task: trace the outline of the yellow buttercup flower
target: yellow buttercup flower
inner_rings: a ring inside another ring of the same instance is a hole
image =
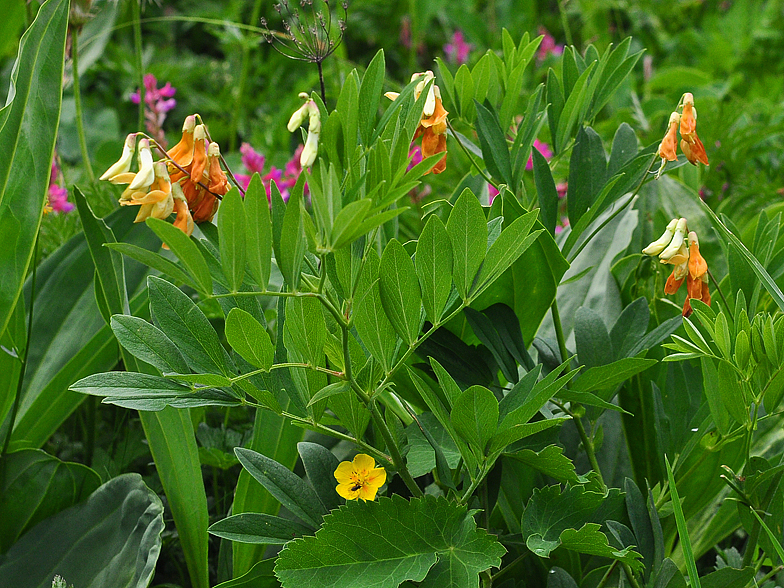
[[[352,500],[361,499],[366,501],[375,499],[377,491],[386,482],[386,470],[382,467],[376,467],[375,461],[371,456],[364,454],[357,454],[352,462],[346,461],[340,463],[333,474],[338,482],[336,489],[337,493],[346,500]]]

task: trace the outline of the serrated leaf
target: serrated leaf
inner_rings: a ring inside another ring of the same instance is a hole
[[[486,569],[499,566],[505,550],[494,537],[479,529],[466,507],[432,496],[407,500],[396,495],[391,498],[382,497],[376,502],[353,502],[325,517],[323,525],[314,537],[305,537],[288,543],[279,556],[275,572],[285,588],[299,587],[305,585],[322,588],[354,588],[360,578],[363,585],[379,588],[394,588],[406,580],[418,581],[423,588],[479,588],[478,574]]]
[[[273,364],[274,350],[268,331],[249,313],[235,306],[228,314],[225,325],[225,333],[228,342],[241,357],[254,366],[268,371]]]
[[[528,449],[505,454],[507,456],[523,463],[531,467],[560,482],[566,482],[577,483],[579,479],[576,473],[574,464],[568,457],[563,454],[563,448],[556,445],[549,445],[538,452]]]

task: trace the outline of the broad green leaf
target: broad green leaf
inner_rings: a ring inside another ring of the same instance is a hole
[[[238,308],[233,308],[229,313],[226,319],[225,332],[227,340],[233,349],[250,364],[268,371],[273,363],[274,349],[268,332],[251,314]]]
[[[378,281],[378,268],[380,261],[376,252],[372,250],[367,257],[359,279],[355,300],[354,321],[355,327],[363,343],[375,359],[379,361],[385,372],[390,372],[397,342],[395,329],[384,311],[380,297]]]
[[[339,249],[349,244],[361,235],[357,232],[357,228],[366,217],[372,205],[371,199],[363,199],[350,203],[340,211],[335,219],[330,240],[332,249]]]
[[[114,315],[111,319],[111,328],[119,343],[133,355],[139,359],[152,365],[164,373],[186,374],[190,371],[187,364],[176,346],[162,331],[142,318],[126,315]]]
[[[285,588],[306,585],[336,588],[356,586],[359,577],[363,585],[379,588],[395,588],[406,580],[418,581],[421,588],[479,588],[478,574],[486,569],[499,566],[505,550],[495,538],[482,529],[477,529],[475,521],[466,508],[441,498],[429,496],[407,500],[396,495],[391,498],[380,497],[378,501],[350,503],[329,515],[314,537],[305,537],[288,543],[278,557],[275,572]]]
[[[558,153],[563,150],[563,146],[558,143],[558,135],[557,130],[564,106],[564,95],[562,86],[560,81],[552,68],[549,67],[546,82],[546,91],[548,122],[553,145],[553,150]]]
[[[0,459],[0,468],[4,474],[0,482],[0,493],[4,497],[0,504],[0,552],[4,553],[28,530],[43,520],[85,500],[89,495],[100,486],[100,478],[96,472],[81,464],[64,462],[39,450],[23,450],[18,452],[8,453]]]
[[[85,588],[102,588],[106,586],[121,586],[127,588],[146,588],[153,576],[161,546],[161,533],[164,529],[163,506],[158,496],[147,487],[138,474],[125,474],[111,480],[93,492],[85,502],[71,507],[41,522],[17,542],[4,556],[0,565],[0,575],[5,585],[21,588],[50,588],[55,573],[67,579],[68,584]]]
[[[151,313],[157,325],[178,347],[193,372],[222,374],[230,377],[236,375],[236,369],[221,344],[214,329],[203,313],[187,295],[167,281],[151,276],[148,280]]]
[[[511,453],[507,453],[506,455],[529,466],[558,481],[564,483],[576,483],[579,481],[578,476],[575,471],[574,463],[567,457],[563,453],[563,449],[556,445],[549,445],[537,453],[530,449],[525,449]]]
[[[552,427],[560,426],[563,422],[567,421],[571,417],[552,417],[552,418],[531,422],[524,422],[516,423],[501,429],[494,435],[490,442],[490,446],[488,452],[493,460],[509,445],[527,437],[540,433]]]
[[[476,125],[485,164],[491,175],[503,183],[511,186],[512,180],[512,173],[510,155],[504,132],[494,112],[474,100],[477,114],[477,120]]]
[[[432,214],[428,219],[417,243],[416,256],[416,273],[418,277],[422,295],[422,302],[428,319],[434,324],[438,324],[442,315],[452,287],[452,268],[453,264],[451,242],[441,219]]]
[[[382,255],[379,270],[379,287],[381,303],[392,325],[405,344],[410,346],[417,340],[421,325],[421,297],[419,284],[413,262],[402,246],[396,239],[392,239],[387,245]]]
[[[534,177],[540,210],[539,214],[540,220],[546,229],[553,235],[555,234],[555,228],[557,221],[559,202],[559,197],[549,165],[547,161],[537,148],[531,150]]]
[[[488,231],[484,213],[477,199],[470,189],[465,189],[460,196],[450,214],[446,228],[452,245],[453,259],[453,279],[459,295],[466,300],[473,285],[476,274],[482,264],[486,253]]]
[[[636,135],[632,127],[624,121],[617,129],[613,139],[612,147],[607,169],[607,178],[611,177],[620,171],[623,167],[637,156],[639,147]]]
[[[272,248],[272,228],[270,216],[269,204],[264,187],[258,174],[254,172],[245,195],[244,203],[246,238],[246,255],[249,272],[263,292],[266,290],[270,275]]]
[[[570,225],[575,226],[588,209],[593,206],[606,182],[607,172],[607,162],[601,138],[591,127],[580,128],[578,132],[570,160],[568,181],[569,187],[567,206]]]
[[[299,453],[309,481],[327,512],[339,507],[345,501],[337,494],[334,474],[340,462],[331,451],[325,447],[316,443],[306,442],[299,442],[296,447]]]
[[[731,364],[725,361],[719,361],[718,370],[718,390],[723,407],[736,422],[746,425],[750,424],[749,406],[745,403],[743,388],[738,375]]]
[[[458,69],[454,79],[454,84],[456,99],[456,103],[459,107],[458,114],[468,120],[473,120],[471,108],[474,97],[474,83],[471,73],[466,64],[462,64]]]
[[[481,386],[471,386],[456,399],[451,414],[451,420],[456,432],[474,449],[479,456],[484,455],[487,444],[490,439],[495,433],[498,425],[499,409],[497,400],[491,391]]]
[[[246,245],[246,215],[244,208],[243,201],[238,189],[234,187],[225,195],[222,200],[218,217],[219,242],[222,268],[231,292],[235,292],[240,289],[245,273]]]
[[[206,261],[193,240],[171,224],[165,221],[151,217],[145,221],[147,225],[177,256],[186,268],[202,293],[212,295],[212,278]]]
[[[518,380],[518,369],[516,361],[504,344],[490,319],[483,314],[467,306],[463,311],[471,329],[484,346],[489,349],[493,355],[505,378],[515,384]]]
[[[110,314],[122,313],[127,314],[129,310],[123,259],[121,254],[104,247],[103,244],[116,242],[114,235],[104,221],[95,216],[81,191],[75,186],[74,195],[90,253],[95,267],[96,277],[94,281],[96,293],[100,292],[106,303],[104,318],[108,323]]]
[[[591,105],[587,112],[587,117],[592,120],[610,99],[632,70],[642,55],[643,50],[628,56],[628,50],[631,43],[631,37],[626,37],[610,55],[602,72],[601,82],[597,87],[592,99]]]
[[[338,381],[328,385],[316,392],[310,399],[307,406],[311,406],[324,399],[346,392],[350,390],[350,384],[344,381]]]
[[[275,576],[273,571],[276,558],[270,558],[265,560],[257,561],[247,572],[240,575],[235,574],[233,579],[219,584],[214,588],[279,588],[280,584]],[[254,547],[236,543],[235,542],[234,547]],[[257,547],[266,548],[263,545]]]
[[[17,58],[12,71],[6,104],[0,111],[0,233],[3,237],[4,246],[0,251],[0,334],[4,333],[23,286],[29,265],[33,260],[36,238],[39,229],[50,178],[51,168],[61,109],[61,96],[69,2],[65,0],[50,0],[42,5],[34,21],[22,37]]]
[[[275,516],[262,513],[241,513],[221,520],[211,525],[208,530],[210,534],[235,542],[261,544],[284,544],[293,539],[310,533],[310,529],[296,522]]]
[[[646,333],[650,320],[650,312],[647,299],[641,296],[624,308],[612,327],[609,334],[614,356],[617,359],[630,356],[629,351]]]
[[[359,129],[362,142],[365,146],[370,146],[379,101],[383,87],[385,72],[385,55],[382,48],[376,54],[368,66],[363,76],[359,91]]]
[[[324,347],[327,336],[327,330],[321,303],[314,297],[291,297],[286,300],[286,310],[284,330],[284,341],[288,350],[296,350],[306,362],[312,365],[324,365]]]
[[[606,536],[599,528],[603,520],[594,520],[594,516],[603,519],[601,509],[606,497],[602,493],[589,491],[580,485],[569,487],[562,492],[560,486],[550,486],[535,490],[524,511],[522,521],[522,531],[528,548],[540,557],[549,557],[551,552],[560,546],[582,553],[601,556],[619,560],[636,570],[641,570],[642,564],[638,559],[642,556],[628,548],[620,550],[610,546]]]
[[[529,247],[534,243],[541,231],[530,232],[537,219],[537,212],[533,211],[520,217],[503,230],[496,240],[488,250],[476,281],[476,286],[471,289],[471,298],[475,298],[480,294],[506,271],[523,253]]]
[[[267,457],[254,451],[237,447],[235,452],[242,466],[284,506],[293,514],[298,517],[311,528],[315,529],[319,527],[325,511],[323,506],[311,486],[287,468]]]

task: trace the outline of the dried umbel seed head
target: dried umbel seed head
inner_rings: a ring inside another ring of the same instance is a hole
[[[342,18],[336,18],[333,14],[334,8],[328,0],[299,0],[299,7],[292,7],[288,0],[282,0],[272,7],[281,17],[284,34],[269,30],[266,18],[261,19],[262,26],[268,29],[264,34],[265,39],[280,53],[292,59],[309,62],[320,63],[335,51],[342,41],[346,26],[348,4],[344,2],[340,5],[343,12]]]

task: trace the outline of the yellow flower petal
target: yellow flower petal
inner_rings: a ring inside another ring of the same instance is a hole
[[[370,500],[371,501],[375,499],[378,488],[370,486],[363,486],[357,493],[359,499],[366,500]]]
[[[353,490],[354,486],[352,482],[347,484],[339,484],[336,488],[337,493],[343,498],[347,500],[356,500],[360,494],[360,490]]]
[[[353,461],[354,470],[358,473],[362,473],[366,474],[375,468],[375,460],[368,455],[364,454],[357,454]]]
[[[334,473],[334,476],[340,484],[349,484],[353,483],[352,476],[354,473],[354,466],[352,462],[345,461],[340,463]]]
[[[371,470],[365,480],[366,484],[376,488],[380,488],[385,483],[386,479],[386,472],[384,468],[376,468]]]

